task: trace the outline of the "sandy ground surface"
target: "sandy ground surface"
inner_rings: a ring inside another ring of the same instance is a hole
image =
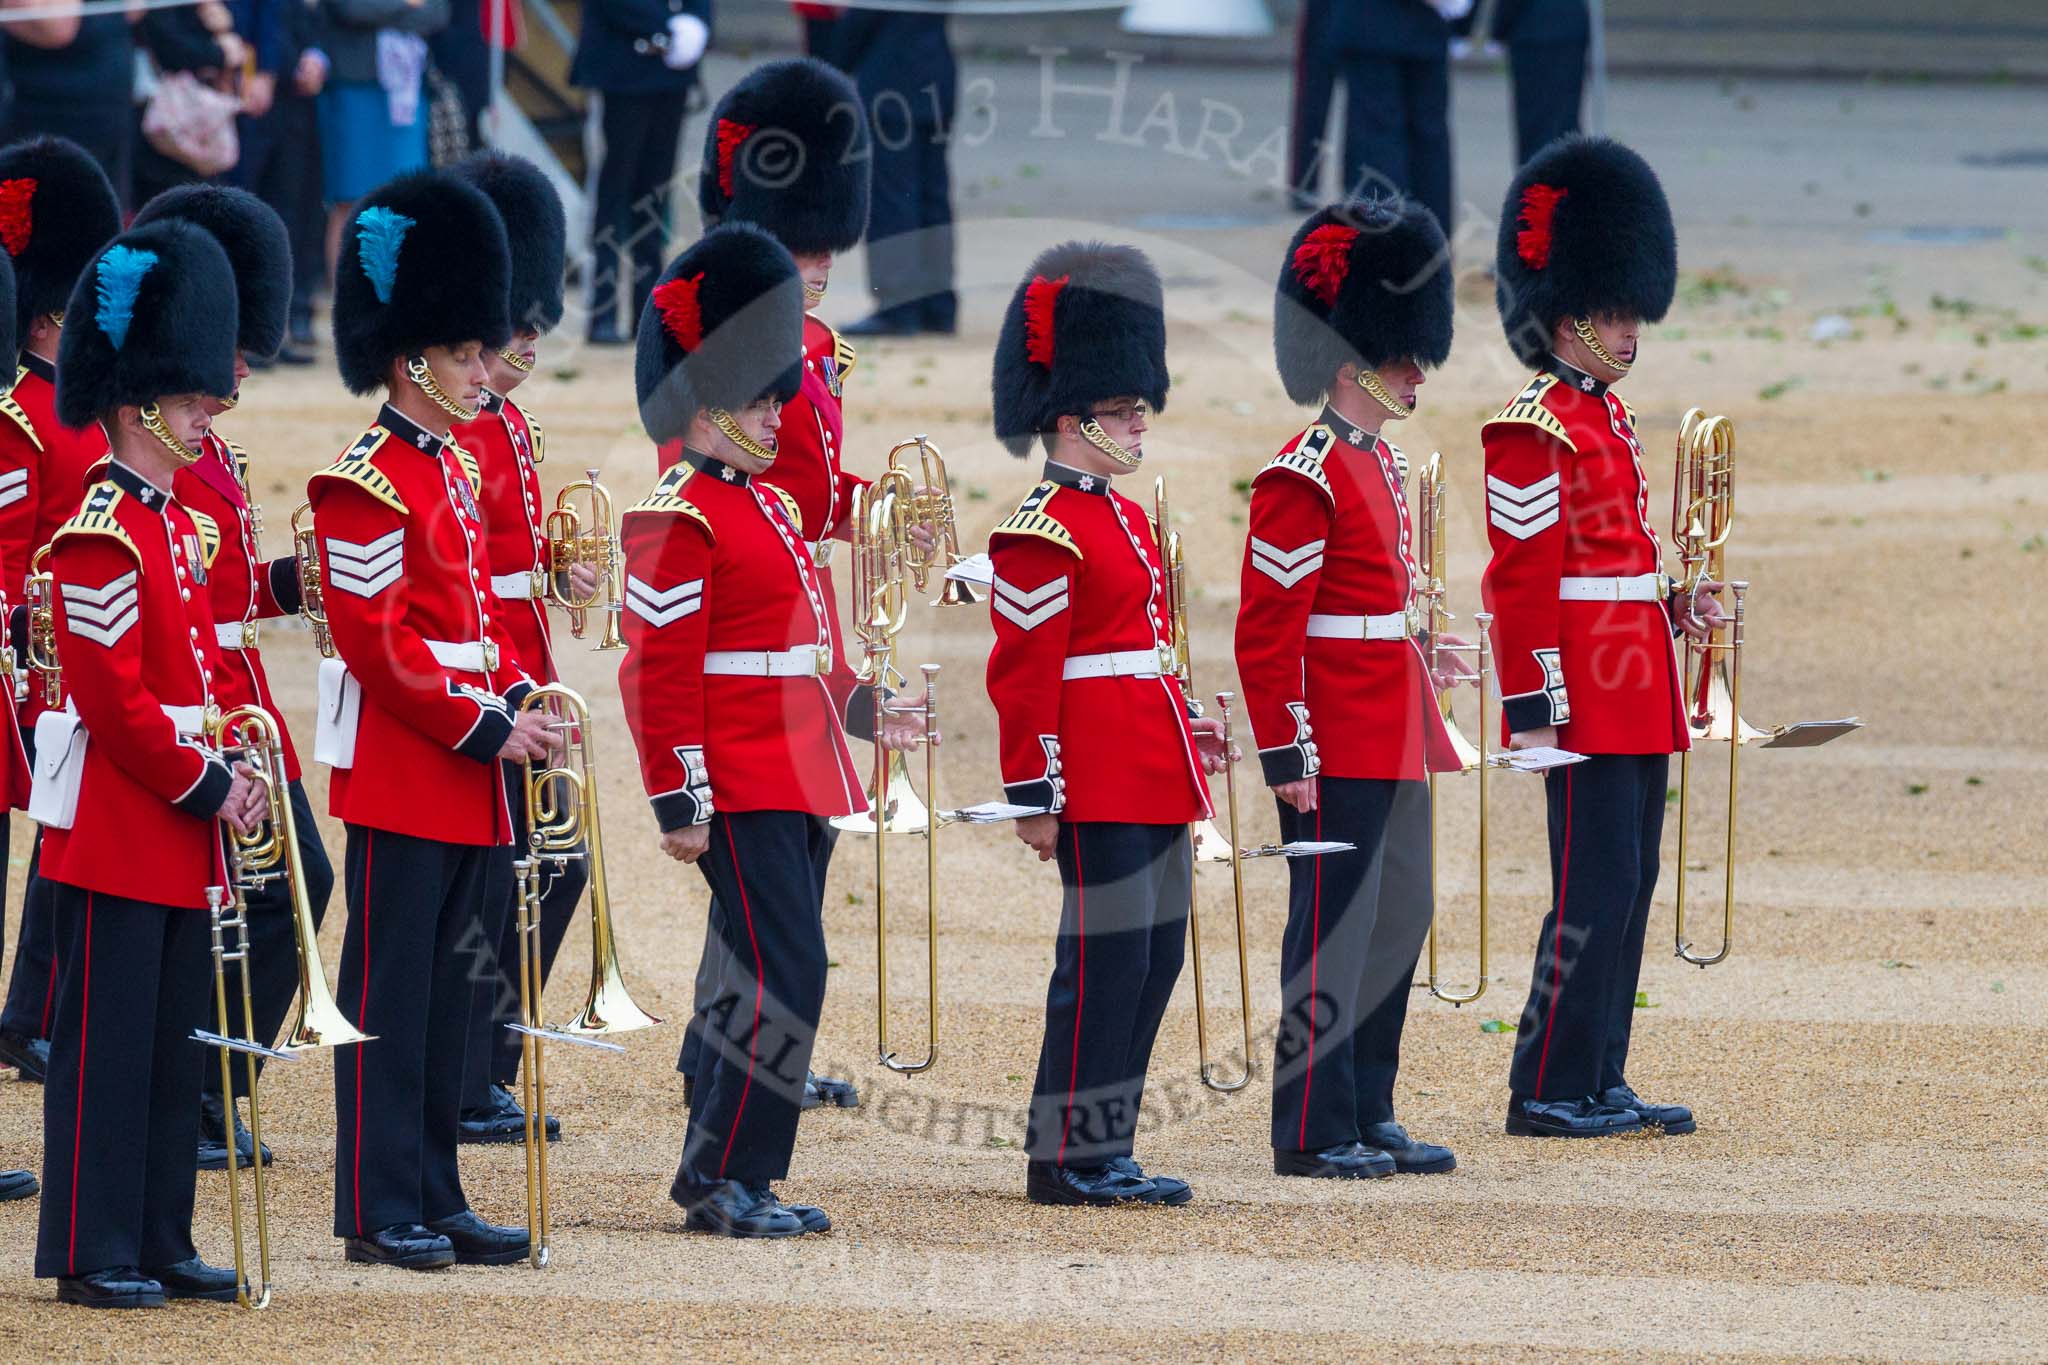
[[[1826,749],[1745,758],[1739,942],[1729,962],[1703,974],[1669,956],[1669,864],[1650,939],[1633,1081],[1698,1109],[1696,1136],[1557,1145],[1507,1139],[1499,1131],[1511,1037],[1481,1024],[1517,1016],[1546,887],[1536,784],[1502,782],[1491,990],[1457,1012],[1415,992],[1398,1104],[1412,1130],[1457,1147],[1457,1174],[1337,1187],[1270,1175],[1265,1090],[1210,1096],[1195,1082],[1193,1004],[1185,977],[1158,1047],[1140,1156],[1193,1182],[1198,1199],[1183,1211],[1055,1212],[1024,1201],[1019,1143],[1056,916],[1056,880],[1000,828],[946,835],[940,1062],[921,1078],[887,1077],[873,1061],[874,937],[865,845],[844,843],[826,905],[835,964],[818,1057],[862,1084],[866,1107],[805,1118],[788,1193],[830,1208],[838,1229],[794,1244],[738,1245],[686,1236],[666,1195],[684,1117],[672,1061],[703,925],[702,883],[659,857],[619,712],[613,658],[568,648],[568,680],[597,700],[612,884],[635,995],[671,1022],[615,1055],[556,1050],[555,1265],[413,1276],[345,1265],[326,1231],[332,1195],[330,1061],[315,1058],[267,1085],[280,1297],[261,1318],[196,1307],[118,1318],[58,1309],[28,1272],[34,1204],[0,1206],[0,1336],[16,1354],[165,1358],[221,1349],[318,1359],[413,1351],[944,1357],[2041,1358],[2048,1355],[2048,1094],[2041,1067],[2048,960],[2037,679],[2047,665],[2048,463],[2036,434],[2048,417],[2048,244],[2019,201],[2040,185],[1958,165],[1959,154],[2012,135],[2010,93],[1895,90],[1853,119],[1833,86],[1765,87],[1760,111],[1710,83],[1622,86],[1667,170],[1686,243],[1686,289],[1626,388],[1654,454],[1694,402],[1731,415],[1740,433],[1742,506],[1733,563],[1754,582],[1745,709],[1759,724],[1860,713],[1871,728]],[[1038,147],[967,154],[982,182],[962,246],[969,315],[957,341],[869,346],[848,393],[856,468],[911,432],[929,432],[951,459],[965,528],[976,543],[1031,481],[986,434],[993,300],[1036,248],[1071,230],[1110,231],[1153,247],[1169,277],[1175,398],[1148,445],[1189,543],[1201,688],[1225,689],[1247,478],[1300,423],[1270,373],[1266,272],[1291,224],[1252,186],[1230,188],[1228,221],[1145,228],[1134,202],[1088,214],[1123,163],[1077,139],[1070,173]],[[1515,391],[1483,287],[1466,283],[1460,346],[1399,439],[1451,461],[1454,600],[1470,610],[1483,557],[1476,426]],[[547,424],[552,482],[594,463],[624,500],[652,482],[652,457],[635,434],[625,356],[586,352],[548,363],[521,395]],[[253,451],[274,526],[368,413],[321,370],[260,376],[226,428]],[[904,637],[909,659],[943,664],[946,804],[995,796],[994,726],[979,680],[990,631],[978,610],[919,613]],[[1449,784],[1442,908],[1454,962],[1471,953],[1470,784]],[[1275,1013],[1283,874],[1257,865],[1248,875],[1255,1020]],[[902,844],[894,959],[901,1036],[918,1036],[917,878]],[[480,1212],[512,1221],[524,1200],[518,1148],[468,1149],[464,1179]],[[314,657],[304,632],[272,628],[265,644],[291,723],[310,733]],[[40,1091],[0,1084],[0,1165],[38,1161]],[[226,1259],[222,1177],[201,1178],[200,1247]],[[1228,878],[1203,875],[1214,980],[1223,979]],[[580,932],[566,948],[549,1007],[565,1017],[587,980]],[[1479,148],[1464,169],[1476,198],[1496,196],[1502,157]],[[1272,808],[1245,773],[1247,837],[1271,837]],[[1130,164],[1177,194],[1202,198],[1155,155]],[[854,262],[827,315],[859,315]],[[1806,337],[1830,313],[1854,334],[1821,348]],[[1916,232],[1951,221],[2014,225],[1990,234]],[[997,71],[1028,106],[1034,71]],[[29,835],[17,820],[13,897]]]

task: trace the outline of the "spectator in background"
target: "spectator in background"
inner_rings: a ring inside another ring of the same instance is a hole
[[[948,159],[951,126],[957,109],[957,69],[943,15],[877,11],[800,3],[810,53],[854,77],[867,112],[874,160],[867,260],[869,287],[877,305],[874,314],[841,330],[852,336],[902,336],[925,332],[952,334],[957,328],[957,296],[954,290],[955,250]]]
[[[318,117],[324,197],[329,207],[325,257],[330,276],[339,253],[340,239],[354,201],[396,175],[428,165],[428,112],[424,89],[428,37],[447,27],[449,0],[320,0],[328,76],[319,96]]]
[[[7,53],[11,42],[19,42],[40,48],[60,47],[71,43],[77,36],[80,19],[76,14],[66,17],[8,21],[6,15],[8,11],[32,7],[40,8],[39,0],[0,0],[0,143],[8,141],[13,99],[13,87],[8,68]]]
[[[38,134],[60,135],[83,147],[100,164],[125,202],[130,194],[134,115],[133,108],[134,46],[129,19],[120,13],[100,13],[88,17],[6,24],[7,61],[15,100],[0,143]],[[7,8],[23,7],[11,0]]]
[[[480,121],[490,99],[490,61],[485,41],[491,26],[485,15],[485,0],[450,0],[449,22],[441,31],[429,37],[429,50],[433,67],[456,92],[462,104],[468,148],[484,147]],[[491,0],[495,7],[512,8],[515,0]]]
[[[592,285],[587,339],[594,345],[622,345],[632,342],[639,314],[663,265],[680,136],[699,79],[698,66],[710,38],[711,0],[583,0],[579,44],[571,66],[571,82],[600,95],[603,150],[598,170],[592,240]]]
[[[288,340],[275,359],[294,366],[311,362],[313,300],[324,279],[324,247],[317,98],[327,77],[328,60],[321,47],[319,0],[233,0],[238,28],[253,38],[257,71],[244,85],[244,113],[240,121],[241,159],[231,179],[257,196],[281,216],[289,234],[294,275]]]
[[[1449,121],[1449,51],[1451,24],[1470,13],[1473,0],[1354,0],[1332,8],[1333,41],[1340,55],[1347,107],[1344,144],[1346,190],[1350,196],[1397,193],[1416,200],[1434,213],[1448,240],[1452,233],[1452,157]]]
[[[1508,47],[1518,164],[1525,164],[1537,151],[1562,135],[1579,132],[1591,34],[1588,0],[1495,0],[1489,26],[1492,36]]]
[[[1327,131],[1340,67],[1337,50],[1331,41],[1334,0],[1303,0],[1298,20],[1289,144],[1289,206],[1304,213],[1320,206],[1324,164],[1328,155]]]
[[[227,6],[215,0],[195,4],[146,10],[138,21],[136,34],[159,76],[180,72],[190,73],[202,85],[228,92],[235,92],[250,55],[246,41],[235,31],[234,18]],[[168,188],[202,179],[193,169],[152,146],[143,133],[144,105],[134,108],[131,211]]]

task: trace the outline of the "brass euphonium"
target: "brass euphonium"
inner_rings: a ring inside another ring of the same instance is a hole
[[[940,448],[921,433],[891,448],[887,462],[888,475],[902,474],[908,493],[898,493],[905,501],[908,521],[931,527],[935,542],[928,550],[908,541],[905,546],[906,570],[918,593],[926,592],[930,574],[935,570],[941,575],[941,592],[932,605],[976,604],[984,600],[971,584],[947,576],[962,559],[949,476]],[[911,449],[918,450],[920,482],[909,477],[909,472],[899,461],[900,454]]]
[[[295,558],[301,585],[301,616],[311,628],[316,648],[322,657],[331,659],[337,656],[328,620],[325,613],[320,558],[310,502],[305,502],[295,509],[290,520]]]
[[[546,600],[568,613],[572,637],[584,639],[589,611],[600,610],[606,617],[597,650],[606,651],[625,649],[620,627],[623,604],[623,556],[619,544],[612,496],[598,478],[600,470],[586,469],[585,478],[566,485],[557,495],[556,507],[546,517],[544,532],[549,551],[545,583],[538,585]],[[568,569],[577,564],[589,565],[597,573],[598,584],[588,595],[577,591],[568,578]],[[578,494],[587,494],[589,505],[587,517],[574,505]]]
[[[1253,1043],[1248,983],[1249,972],[1242,862],[1229,734],[1233,724],[1230,706],[1235,694],[1218,693],[1225,730],[1225,768],[1230,834],[1227,840],[1216,830],[1213,820],[1200,819],[1191,827],[1194,860],[1228,863],[1232,873],[1243,1049],[1242,1070],[1233,1080],[1219,1079],[1220,1064],[1211,1058],[1208,1039],[1206,994],[1202,962],[1198,889],[1191,878],[1189,922],[1197,1016],[1199,1074],[1206,1087],[1226,1094],[1245,1088],[1251,1080]],[[1167,607],[1167,639],[1160,649],[1161,674],[1179,681],[1184,696],[1194,697],[1184,548],[1181,533],[1172,529],[1164,476],[1155,479],[1154,523]]]
[[[616,941],[601,834],[595,749],[588,706],[579,693],[556,683],[532,689],[520,702],[521,713],[544,709],[557,718],[551,727],[563,741],[563,760],[527,760],[521,765],[523,799],[528,828],[527,845],[514,860],[520,1020],[513,1027],[521,1036],[530,1265],[546,1266],[551,1252],[545,1119],[546,1093],[542,1041],[556,1039],[620,1051],[607,1037],[651,1027],[662,1022],[636,1006],[624,982]],[[572,860],[587,863],[592,937],[592,974],[583,1009],[568,1023],[551,1028],[543,1017],[540,907],[549,877],[544,864],[559,869]]]
[[[62,704],[62,668],[56,639],[54,606],[55,592],[53,577],[45,566],[52,547],[44,546],[35,552],[30,562],[30,573],[25,586],[25,597],[28,608],[28,667],[42,682],[44,705],[53,709]]]

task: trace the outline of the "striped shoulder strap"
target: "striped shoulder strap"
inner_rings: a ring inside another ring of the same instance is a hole
[[[683,516],[698,523],[708,540],[715,542],[716,536],[708,518],[702,510],[682,496],[682,491],[695,471],[687,463],[678,463],[665,473],[646,497],[625,511],[626,516],[642,513],[657,513]]]
[[[1275,470],[1282,470],[1302,477],[1315,484],[1334,505],[1335,497],[1324,462],[1335,442],[1335,432],[1327,425],[1318,423],[1309,427],[1291,448],[1275,456],[1260,472],[1260,476]]]
[[[1049,480],[1038,484],[1024,499],[1016,510],[993,528],[991,535],[1020,535],[1033,536],[1052,542],[1080,559],[1082,552],[1068,529],[1045,510],[1060,487]]]
[[[389,432],[382,427],[373,427],[361,437],[330,466],[315,473],[313,479],[329,478],[354,483],[399,513],[406,514],[407,510],[393,482],[373,463],[373,457],[389,437]]]
[[[1550,374],[1539,374],[1503,411],[1486,423],[1483,430],[1502,424],[1535,425],[1571,449],[1576,449],[1563,423],[1544,405],[1544,398],[1557,381]]]
[[[116,512],[125,495],[117,485],[110,481],[101,481],[89,489],[80,510],[60,526],[53,537],[53,542],[73,535],[95,535],[117,540],[140,563],[142,558],[138,548],[118,519]]]

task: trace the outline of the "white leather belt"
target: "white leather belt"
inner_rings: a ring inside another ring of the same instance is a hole
[[[538,570],[505,575],[494,575],[491,580],[493,591],[503,601],[530,600],[541,596],[540,575]]]
[[[205,727],[205,708],[201,706],[182,706],[164,705],[160,708],[165,716],[173,721],[179,735],[184,738],[198,738],[203,736]]]
[[[1162,675],[1161,662],[1157,648],[1070,656],[1065,659],[1062,677],[1066,680],[1113,677],[1155,678]]]
[[[829,656],[826,648],[816,645],[805,645],[782,651],[709,651],[705,654],[702,669],[704,675],[715,675],[770,677],[818,677],[829,671]]]
[[[220,648],[230,650],[256,649],[258,641],[258,623],[253,621],[227,623],[217,623],[215,628],[217,642]]]
[[[1559,600],[1587,602],[1662,602],[1666,596],[1666,581],[1661,573],[1652,572],[1628,577],[1563,577],[1559,583]]]
[[[1415,634],[1420,627],[1420,616],[1412,611],[1372,615],[1312,614],[1308,617],[1306,634],[1311,637],[1352,640],[1395,641],[1406,639]]]
[[[427,645],[436,660],[442,667],[456,671],[477,672],[496,671],[499,662],[496,641],[463,642],[459,643],[428,640]]]
[[[810,555],[814,566],[820,568],[829,568],[832,559],[834,542],[830,540],[802,542]]]

